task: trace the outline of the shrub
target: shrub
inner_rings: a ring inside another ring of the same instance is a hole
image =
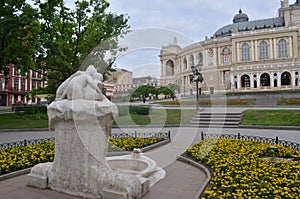
[[[119,116],[125,116],[129,114],[129,107],[127,106],[118,106]]]
[[[150,110],[150,106],[129,106],[129,112],[130,114],[135,113],[139,115],[149,115]]]
[[[45,106],[33,105],[29,107],[30,108],[25,109],[24,114],[47,114],[47,107]]]

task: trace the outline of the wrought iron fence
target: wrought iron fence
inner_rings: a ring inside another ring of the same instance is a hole
[[[133,133],[115,133],[110,136],[112,138],[118,138],[129,137],[133,138],[138,137],[146,138],[150,137],[152,138],[156,138],[171,139],[170,131],[166,132],[150,133],[137,133],[136,131]]]
[[[0,149],[5,149],[10,148],[21,147],[29,145],[42,144],[40,143],[47,142],[45,143],[56,140],[52,137],[52,138],[36,139],[26,140],[14,142],[0,144]]]
[[[231,139],[235,139],[249,141],[256,141],[266,143],[279,144],[296,150],[300,150],[300,144],[284,140],[279,140],[278,136],[277,136],[274,138],[270,138],[257,136],[241,135],[240,133],[236,134],[205,134],[202,130],[201,135],[201,140],[207,139],[210,138],[218,138]]]
[[[131,134],[127,133],[114,133],[109,137],[114,138],[118,138],[129,137],[133,138],[137,137],[150,138],[157,138],[170,139],[170,131],[166,132],[150,133],[139,133],[135,132]],[[39,144],[45,142],[55,141],[55,138],[51,137],[53,138],[36,139],[26,140],[14,142],[0,144],[0,150],[3,149],[19,147],[23,147],[23,146]]]

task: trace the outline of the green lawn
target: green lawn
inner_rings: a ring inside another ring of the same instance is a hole
[[[133,114],[122,116],[120,116],[115,120],[114,125],[152,125],[175,124],[181,124],[181,123],[185,124],[189,123],[190,119],[191,119],[195,112],[194,110],[167,109],[167,110],[158,109],[154,109],[150,111],[150,115],[141,115]],[[13,114],[0,114],[0,129],[11,129],[34,128],[47,128],[48,124],[47,115],[45,114],[36,114],[30,115],[11,113]]]
[[[47,115],[43,114],[37,114],[29,115],[12,113],[10,114],[0,114],[0,129],[12,129],[31,128],[47,128],[48,126],[48,122]]]
[[[244,125],[253,125],[274,126],[300,126],[300,110],[246,110],[248,111],[244,112],[243,118],[241,124]]]
[[[195,113],[197,111],[193,110],[189,110],[171,109],[152,109],[149,115],[145,115],[129,114],[124,116],[120,116],[115,120],[114,125],[153,125],[174,124],[188,124]]]

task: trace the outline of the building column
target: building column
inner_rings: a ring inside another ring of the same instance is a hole
[[[260,88],[260,73],[255,74],[257,75],[257,88]]]
[[[256,39],[255,41],[255,59],[257,62],[258,58],[258,43]]]
[[[250,74],[250,87],[251,89],[254,88],[254,79],[253,74]]]
[[[218,64],[216,65],[221,65],[221,49],[222,48],[218,47]]]
[[[290,56],[288,57],[293,57],[293,46],[292,37],[289,37],[289,41],[290,53],[289,52]]]
[[[255,42],[251,41],[251,59],[252,61],[256,60],[256,58],[254,54],[254,43]]]
[[[292,84],[291,84],[294,88],[296,86],[295,82],[296,78],[295,75],[295,71],[292,71],[291,74],[291,78]]]
[[[277,87],[281,87],[281,72],[278,72],[277,75],[277,85],[278,83]]]
[[[273,43],[271,38],[269,41],[270,46],[269,50],[270,48],[270,55],[269,55],[271,60],[272,58],[273,60]]]
[[[274,44],[274,48],[273,46],[274,52],[274,57],[276,60],[277,56],[277,49],[276,38],[273,39]]]
[[[21,78],[19,78],[18,82],[19,80],[18,87],[19,92],[21,89]]]
[[[213,48],[213,54],[214,52],[213,59],[213,65],[216,66],[217,64],[216,65],[217,59],[217,48]]]
[[[240,62],[240,47],[239,43],[235,44],[237,45],[237,62]]]
[[[240,75],[237,75],[237,86],[239,90],[241,87],[241,82]]]
[[[234,89],[235,85],[234,80],[234,75],[230,74],[230,83],[231,89]]]
[[[272,89],[274,86],[274,72],[271,72],[270,79],[270,85]]]

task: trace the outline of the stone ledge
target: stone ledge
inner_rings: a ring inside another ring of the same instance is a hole
[[[8,179],[20,176],[25,174],[29,174],[32,168],[33,167],[30,167],[28,168],[13,172],[1,175],[0,176],[0,182]],[[171,142],[171,139],[167,139],[146,147],[142,148],[141,150],[144,152],[154,149],[169,143]],[[107,157],[114,156],[127,155],[131,153],[130,151],[122,151],[118,152],[109,152],[107,155]]]

